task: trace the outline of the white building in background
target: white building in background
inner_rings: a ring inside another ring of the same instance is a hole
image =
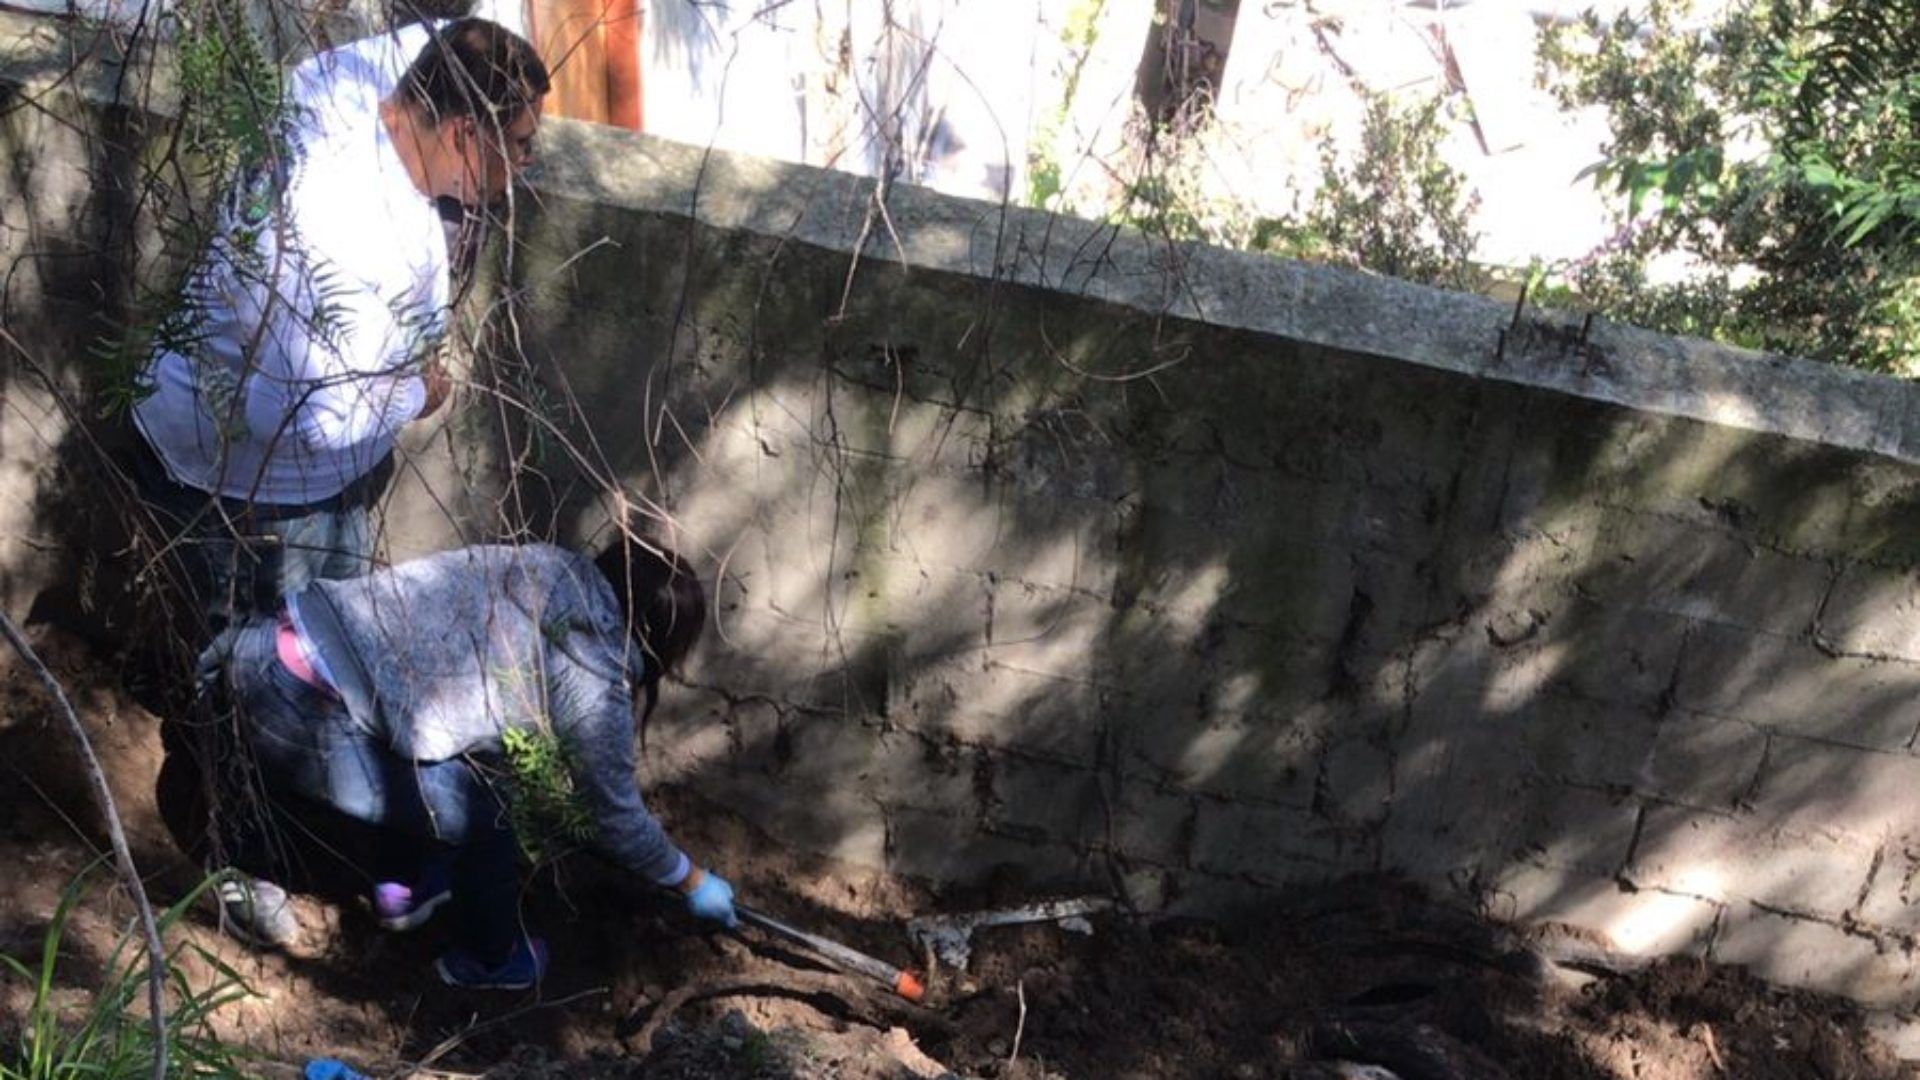
[[[877,175],[979,198],[1033,202],[1035,163],[1059,174],[1054,207],[1096,216],[1107,214],[1143,166],[1127,126],[1137,117],[1136,82],[1163,0],[643,0],[644,130],[680,141]],[[1608,134],[1604,113],[1567,114],[1533,82],[1535,45],[1541,24],[1577,18],[1590,7],[1607,18],[1645,3],[1637,0],[1237,0],[1164,0],[1167,9],[1231,37],[1200,162],[1199,201],[1249,218],[1291,215],[1320,183],[1322,143],[1355,143],[1371,96],[1466,98],[1441,152],[1479,197],[1480,259],[1506,266],[1576,258],[1598,247],[1613,230],[1602,198],[1579,172],[1599,159]],[[1727,0],[1700,0],[1695,19],[1707,26]]]
[[[625,47],[641,130],[677,141],[922,184],[958,195],[1047,206],[1094,216],[1109,214],[1141,169],[1136,81],[1154,35],[1181,19],[1232,39],[1214,86],[1213,123],[1199,152],[1197,201],[1249,218],[1287,216],[1318,188],[1323,141],[1355,141],[1370,95],[1466,97],[1443,152],[1479,197],[1480,260],[1509,265],[1576,258],[1599,246],[1612,230],[1602,199],[1578,173],[1598,159],[1607,136],[1603,114],[1566,115],[1532,82],[1538,25],[1576,17],[1590,7],[1609,17],[1646,0],[705,0],[476,0],[475,12],[532,37],[556,67],[558,112],[600,119],[608,108],[568,112],[566,96],[618,94],[615,76],[565,67],[616,67]],[[0,0],[3,6],[151,27],[173,0]],[[375,25],[391,0],[351,0],[333,7],[329,25]],[[301,8],[319,0],[254,0],[279,25],[301,25]],[[611,14],[622,5],[639,19],[625,38],[605,31]],[[1706,26],[1729,0],[1698,0],[1697,19]]]
[[[1151,26],[1152,0],[856,0],[828,5],[760,0],[646,0],[642,55],[646,131],[682,141],[902,180],[974,197],[1022,199],[1033,135],[1068,106],[1068,143],[1091,145],[1103,126],[1117,135],[1143,43]],[[1096,12],[1096,49],[1084,59],[1062,41],[1076,12]],[[1062,101],[1070,78],[1079,90],[1070,104]]]

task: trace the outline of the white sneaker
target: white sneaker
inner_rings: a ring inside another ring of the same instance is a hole
[[[252,947],[267,949],[283,948],[294,940],[300,928],[284,889],[270,881],[234,873],[217,883],[215,894],[218,902],[220,927],[223,932]]]

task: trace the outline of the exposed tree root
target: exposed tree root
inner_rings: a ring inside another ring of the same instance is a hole
[[[776,996],[806,1002],[832,1015],[882,1030],[897,1026],[941,1036],[952,1036],[952,1024],[932,1011],[876,990],[868,990],[855,980],[843,975],[795,970],[764,964],[738,977],[693,982],[670,991],[656,1004],[639,1008],[621,1026],[619,1037],[627,1051],[641,1058],[651,1053],[659,1032],[681,1008],[698,1001],[735,996]],[[644,1022],[634,1025],[644,1013]]]

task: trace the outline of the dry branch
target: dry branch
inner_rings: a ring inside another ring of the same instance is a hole
[[[79,750],[96,801],[102,813],[120,877],[135,903],[148,955],[147,981],[154,1054],[152,1080],[166,1080],[168,1049],[164,994],[167,964],[155,917],[132,855],[106,776],[83,726],[58,680],[40,659],[12,619],[0,609],[0,631],[52,695]]]

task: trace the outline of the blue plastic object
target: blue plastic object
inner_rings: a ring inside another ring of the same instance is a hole
[[[304,1069],[304,1080],[370,1080],[370,1078],[352,1068],[339,1060],[327,1058],[309,1060]]]

